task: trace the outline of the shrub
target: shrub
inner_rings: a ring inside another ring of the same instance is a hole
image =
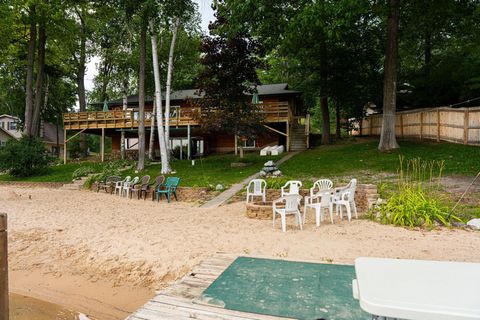
[[[51,160],[43,143],[39,138],[23,137],[19,140],[10,140],[4,147],[0,148],[0,171],[8,171],[12,176],[23,177],[31,176],[44,170],[47,168]]]
[[[387,202],[380,205],[373,210],[377,211],[370,215],[372,218],[379,220],[383,223],[401,226],[415,227],[422,226],[430,227],[438,224],[448,226],[452,220],[461,220],[453,215],[448,217],[449,210],[435,191],[440,188],[440,180],[444,167],[444,161],[425,161],[419,158],[406,160],[401,156],[399,157],[400,165],[398,172],[398,180],[395,193],[388,198]]]
[[[92,167],[86,166],[85,167],[81,167],[75,170],[72,175],[72,179],[78,179],[87,175],[95,172],[95,171]]]

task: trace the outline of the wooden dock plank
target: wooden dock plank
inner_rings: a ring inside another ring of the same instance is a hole
[[[192,319],[206,320],[210,319],[219,320],[251,320],[255,319],[266,320],[282,320],[289,319],[271,316],[249,313],[225,309],[193,302],[202,295],[202,292],[238,257],[235,255],[221,253],[210,257],[192,269],[192,271],[169,287],[163,290],[141,308],[127,318],[127,320],[157,320],[164,319],[168,320],[175,319],[181,320]]]

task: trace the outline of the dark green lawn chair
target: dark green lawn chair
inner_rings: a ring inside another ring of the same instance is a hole
[[[161,197],[163,193],[164,194],[165,194],[169,204],[171,195],[172,193],[177,201],[178,201],[177,197],[176,192],[177,187],[180,181],[180,178],[176,177],[168,177],[165,183],[161,185],[158,186],[156,192],[156,199],[158,203]]]

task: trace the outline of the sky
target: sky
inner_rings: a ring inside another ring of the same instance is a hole
[[[211,7],[212,0],[194,0],[198,5],[199,11],[201,15],[201,27],[204,32],[208,32],[208,26],[209,22],[214,20],[213,11]],[[87,91],[92,90],[94,85],[93,80],[98,73],[97,66],[101,59],[97,56],[93,56],[88,63],[85,78],[85,87]]]

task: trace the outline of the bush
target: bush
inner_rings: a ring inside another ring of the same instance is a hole
[[[92,167],[86,166],[85,167],[81,167],[75,170],[72,175],[72,179],[78,179],[82,177],[86,176],[95,172],[95,171]]]
[[[0,148],[0,171],[8,171],[12,176],[21,177],[25,177],[33,175],[42,171],[47,168],[51,160],[43,143],[40,139],[27,137],[23,137],[19,140],[10,140],[4,147]]]
[[[372,212],[370,217],[386,224],[393,224],[398,226],[417,227],[422,226],[431,227],[437,224],[448,226],[452,220],[460,221],[460,219],[452,214],[449,218],[449,209],[439,197],[437,192],[440,187],[440,180],[444,167],[443,161],[425,161],[419,158],[407,160],[400,156],[400,166],[398,172],[398,180],[396,192],[389,197],[386,203],[380,205],[373,209],[376,212]]]

